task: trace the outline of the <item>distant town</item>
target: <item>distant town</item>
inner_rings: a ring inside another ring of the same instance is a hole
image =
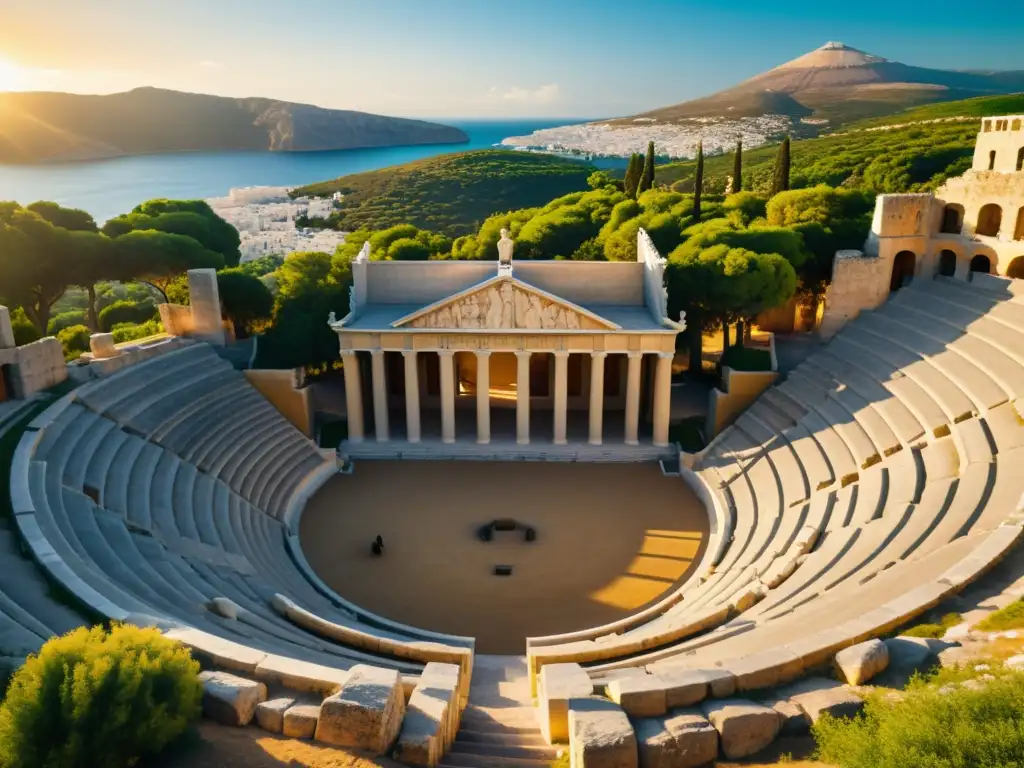
[[[296,227],[296,219],[300,217],[315,218],[327,218],[341,199],[339,192],[330,198],[290,197],[291,187],[258,186],[231,189],[226,197],[211,198],[206,200],[216,214],[231,224],[239,231],[241,239],[240,251],[242,263],[270,255],[284,256],[292,252],[315,251],[333,253],[337,246],[345,242],[345,233],[334,230]]]
[[[783,115],[763,115],[733,119],[712,117],[692,119],[678,124],[656,122],[650,118],[635,118],[632,125],[626,126],[603,123],[592,123],[543,129],[526,136],[508,137],[501,142],[506,146],[530,150],[599,157],[627,157],[634,153],[644,153],[649,141],[654,141],[657,155],[661,157],[680,158],[691,158],[695,156],[697,143],[703,141],[705,154],[716,154],[733,149],[737,140],[741,139],[746,147],[762,145],[788,132],[791,127],[791,119]]]

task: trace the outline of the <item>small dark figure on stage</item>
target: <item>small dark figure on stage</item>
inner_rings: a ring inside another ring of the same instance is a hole
[[[383,553],[384,545],[382,536],[377,535],[375,540],[371,545],[371,551],[374,556],[381,556]]]

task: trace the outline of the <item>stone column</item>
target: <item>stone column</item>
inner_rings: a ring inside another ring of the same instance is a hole
[[[420,406],[418,370],[418,359],[416,351],[403,351],[404,362],[407,435],[408,443],[420,443],[421,435]]]
[[[590,390],[589,419],[589,443],[593,445],[602,445],[604,393],[604,370],[607,352],[592,352],[591,357]]]
[[[388,396],[386,382],[385,359],[385,352],[381,349],[371,349],[373,401],[376,438],[377,442],[385,442],[389,440],[389,425]]]
[[[671,410],[671,372],[674,353],[670,352],[660,352],[657,358],[655,371],[653,415],[653,445],[660,447],[667,447]]]
[[[554,438],[553,442],[557,445],[566,445],[567,409],[567,363],[569,355],[568,351],[554,351],[555,364],[554,387],[554,412],[553,416],[554,422],[553,428]]]
[[[489,373],[489,360],[491,352],[487,350],[476,350],[477,374],[476,378],[477,444],[489,444],[491,435],[490,420]]]
[[[221,314],[221,309],[216,270],[211,269],[193,269],[187,271],[193,327],[193,333],[201,339],[215,345],[224,346],[226,339]]]
[[[355,350],[343,350],[341,354],[343,361],[343,368],[345,383],[347,416],[348,420],[348,441],[355,443],[362,442],[364,435],[364,429],[362,388],[358,355]]]
[[[439,350],[440,386],[441,409],[442,415],[442,443],[455,443],[455,395],[454,372],[454,350]]]
[[[625,444],[630,445],[639,445],[638,432],[639,416],[642,352],[628,352],[627,383],[625,410]]]
[[[10,317],[10,312],[8,308],[4,306],[0,306],[0,349],[11,349],[16,347],[12,324]]]
[[[517,444],[526,445],[530,443],[530,363],[531,351],[516,351],[517,361]]]

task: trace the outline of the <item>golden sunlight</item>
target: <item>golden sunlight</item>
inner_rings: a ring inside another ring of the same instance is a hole
[[[28,73],[21,67],[5,59],[0,59],[0,92],[21,90],[27,88],[29,84]]]

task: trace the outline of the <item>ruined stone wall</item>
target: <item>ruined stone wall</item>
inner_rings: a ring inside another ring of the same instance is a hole
[[[1024,115],[985,118],[976,141],[975,151],[972,168],[976,171],[986,171],[991,170],[1004,173],[1010,173],[1020,170],[1017,166],[1019,154],[1024,145]],[[995,152],[994,162],[991,154]]]
[[[312,437],[313,421],[313,411],[311,397],[311,391],[308,387],[298,388],[298,376],[296,370],[263,370],[257,369],[244,371],[245,378],[294,426],[308,437]]]
[[[171,304],[159,304],[158,309],[161,322],[166,332],[172,336],[188,336],[194,332],[194,326],[191,307],[185,305]]]
[[[827,290],[824,303],[824,311],[819,329],[823,338],[831,338],[847,322],[853,319],[864,309],[873,309],[881,305],[888,297],[892,272],[892,259],[868,255],[861,251],[845,250],[837,252],[834,260],[832,281]]]
[[[730,424],[757,399],[760,394],[774,383],[778,376],[776,371],[738,371],[726,366],[722,368],[722,389],[712,388],[709,393],[709,407],[705,427],[707,441],[711,440]]]
[[[968,263],[975,254],[982,253],[991,257],[995,271],[1002,275],[1014,258],[1024,256],[1024,173],[1008,173],[967,171],[962,177],[951,179],[935,193],[942,205],[953,204],[961,206],[964,210],[964,222],[961,236],[938,233],[935,240],[956,239]],[[983,207],[991,204],[998,205],[1001,211],[999,232],[994,236],[977,235],[978,223]],[[937,243],[940,247],[955,248]]]
[[[15,398],[23,399],[63,382],[69,377],[63,354],[62,344],[55,337],[48,337],[17,348],[12,381]]]

